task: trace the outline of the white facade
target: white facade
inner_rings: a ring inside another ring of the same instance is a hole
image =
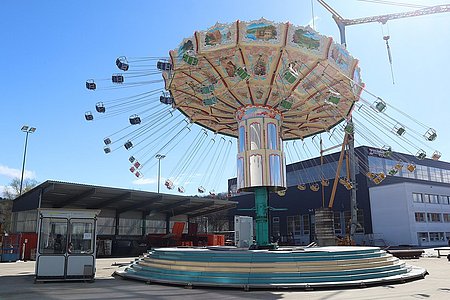
[[[439,186],[430,184],[404,182],[396,184],[375,186],[369,189],[372,223],[374,236],[378,236],[381,239],[388,245],[404,245],[437,246],[447,245],[450,235],[450,187]]]

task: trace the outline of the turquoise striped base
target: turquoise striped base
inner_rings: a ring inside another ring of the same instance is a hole
[[[326,286],[349,286],[353,285],[364,286],[380,283],[395,282],[402,282],[413,279],[424,278],[427,270],[408,265],[377,247],[326,247],[278,249],[273,251],[267,250],[246,250],[229,247],[211,247],[207,248],[161,248],[153,250],[124,269],[115,273],[121,276],[150,282],[169,283],[190,286],[218,286],[250,288],[270,288],[293,287],[302,288]]]

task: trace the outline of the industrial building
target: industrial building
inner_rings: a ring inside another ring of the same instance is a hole
[[[203,217],[235,207],[236,203],[231,201],[208,197],[172,195],[167,194],[116,188],[62,182],[47,180],[14,200],[12,208],[12,223],[10,236],[19,236],[15,245],[10,248],[19,256],[23,253],[26,259],[32,258],[36,248],[38,227],[39,209],[55,209],[60,211],[78,209],[101,210],[96,220],[97,228],[97,256],[125,256],[140,255],[151,247],[165,245],[179,245],[183,240],[184,236],[191,235],[188,244],[201,243],[205,245],[217,242],[217,237],[207,234],[207,228],[198,225],[197,221]],[[26,250],[21,249],[26,239]]]
[[[364,245],[391,246],[406,245],[426,247],[447,245],[450,235],[450,163],[431,159],[420,159],[412,155],[363,146],[354,149],[358,161],[356,175],[357,201],[357,226],[354,239],[357,244]],[[322,166],[319,157],[288,165],[286,169],[288,189],[283,197],[271,192],[269,200],[269,213],[271,239],[280,243],[305,245],[315,240],[315,210],[328,205],[337,168],[339,152],[323,156]],[[346,159],[344,159],[339,178],[333,207],[334,215],[334,229],[336,236],[344,236],[349,233],[350,210],[350,190],[348,190]],[[236,178],[229,180],[229,189],[233,196],[230,200],[238,202],[238,206],[233,212],[237,214],[253,216],[254,195],[250,193],[236,193]]]

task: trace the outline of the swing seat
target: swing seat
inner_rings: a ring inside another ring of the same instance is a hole
[[[166,61],[158,61],[157,64],[157,69],[158,69],[162,71],[170,71],[172,68],[172,64]]]
[[[317,192],[320,188],[319,184],[315,183],[311,185],[310,184],[310,189],[315,192]]]
[[[203,104],[206,106],[211,106],[216,104],[217,103],[217,99],[214,95],[214,97],[208,98],[203,100]]]
[[[96,89],[96,85],[94,81],[95,80],[87,80],[86,83],[86,88],[90,90],[94,90]]]
[[[414,172],[416,168],[416,165],[411,163],[412,164],[408,164],[407,169],[409,172]]]
[[[210,85],[206,86],[202,86],[200,90],[202,94],[208,94],[212,93],[215,89],[214,85]]]
[[[291,68],[290,68],[284,72],[283,76],[284,78],[289,84],[293,84],[298,78],[298,76],[299,76],[297,72]]]
[[[119,69],[123,71],[127,71],[129,69],[129,65],[127,61],[126,57],[123,56],[116,59],[116,65]]]
[[[124,78],[123,75],[119,74],[114,74],[116,75],[112,75],[112,82],[115,83],[120,84],[124,82]]]
[[[137,125],[141,123],[141,120],[139,116],[135,114],[135,115],[130,116],[129,121],[131,125]]]
[[[300,184],[296,186],[298,187],[297,188],[302,191],[306,190],[306,185],[304,184]]]
[[[165,186],[170,190],[174,188],[173,182],[171,180],[167,179],[165,182]]]
[[[124,146],[126,149],[127,150],[128,150],[133,147],[133,146],[132,142],[128,140],[124,145]]]
[[[432,159],[435,160],[439,160],[441,156],[441,152],[437,151],[435,151],[432,156]]]
[[[243,80],[247,80],[251,77],[250,76],[244,68],[240,67],[238,67],[237,69],[236,67],[235,75],[236,75],[242,79]]]
[[[435,130],[431,128],[424,134],[425,139],[429,141],[433,141],[437,138],[437,134]]]
[[[85,113],[85,119],[88,121],[92,121],[94,118],[91,112],[89,111]]]
[[[290,110],[293,104],[292,100],[288,99],[284,99],[280,102],[280,106],[284,108],[289,110],[289,108]]]
[[[104,102],[98,102],[96,105],[96,111],[100,113],[105,113],[106,109],[103,103]]]
[[[183,62],[184,60],[187,64],[192,65],[194,66],[198,64],[198,58],[194,56],[193,55],[188,53],[184,53],[183,56]]]
[[[426,158],[426,152],[423,150],[419,150],[416,154],[416,158],[419,158],[417,159],[422,160]]]

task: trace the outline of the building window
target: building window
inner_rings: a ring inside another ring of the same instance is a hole
[[[115,223],[116,219],[113,217],[98,217],[97,220],[97,234],[100,235],[114,235],[115,233]]]
[[[272,220],[272,236],[280,237],[280,221],[279,217],[273,217]]]
[[[288,216],[287,219],[287,223],[288,234],[299,235],[301,234],[301,219],[300,215],[295,215],[297,216]]]
[[[413,202],[418,203],[422,203],[424,202],[423,197],[421,193],[412,193],[413,198]]]
[[[450,204],[450,197],[445,195],[441,195],[439,201],[440,204],[446,204],[446,205]]]
[[[429,193],[429,197],[430,203],[437,204],[439,203],[438,198],[439,198],[438,195],[430,194]]]
[[[162,234],[166,233],[166,222],[165,220],[161,220],[149,219],[149,217],[148,215],[145,223],[146,227],[146,234]]]
[[[341,214],[340,212],[334,212],[334,228],[335,234],[342,234]]]
[[[416,166],[416,173],[417,179],[425,180],[429,181],[428,168],[427,166],[417,165]]]
[[[428,232],[419,232],[417,233],[418,237],[419,243],[422,242],[429,242]]]
[[[447,223],[449,223],[450,221],[450,214],[448,213],[443,213],[443,221]]]
[[[424,194],[423,197],[423,202],[426,203],[430,203],[437,204],[439,202],[438,199],[438,195],[430,194]]]
[[[309,215],[304,215],[302,216],[303,220],[303,234],[305,235],[309,235],[310,233],[310,219]]]
[[[444,232],[431,232],[430,231],[429,236],[430,241],[443,241],[444,239]]]
[[[426,222],[426,217],[424,212],[416,212],[415,215],[415,221],[418,222]]]
[[[358,209],[357,214],[356,226],[355,233],[364,233],[364,216],[363,211],[362,209]],[[345,227],[346,233],[350,232],[351,230],[351,211],[345,211],[344,213]]]
[[[442,182],[441,170],[439,168],[429,167],[430,176],[430,180],[433,181],[438,182]]]
[[[441,215],[440,213],[427,213],[427,216],[428,222],[442,222]]]
[[[368,157],[369,167],[369,171],[375,173],[385,172],[384,161],[386,161],[382,158],[370,156]]]
[[[443,170],[441,170],[442,178],[442,182],[446,183],[450,183],[450,170],[441,169]]]

